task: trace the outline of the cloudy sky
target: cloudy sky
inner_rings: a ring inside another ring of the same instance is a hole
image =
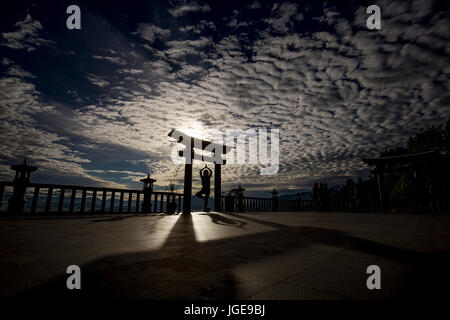
[[[449,3],[445,1],[302,1],[296,2],[252,1],[127,1],[31,1],[1,1],[0,10],[0,180],[11,179],[9,165],[27,157],[40,168],[33,176],[34,181],[71,184],[140,187],[139,179],[149,171],[161,188],[172,182],[180,186],[184,169],[170,161],[170,153],[175,143],[166,135],[173,128],[206,138],[215,130],[263,128],[280,129],[280,168],[277,175],[261,177],[258,165],[230,165],[223,168],[223,181],[225,190],[241,181],[248,190],[268,190],[275,187],[283,191],[309,189],[314,181],[326,181],[330,184],[343,183],[346,179],[367,176],[367,170],[360,157],[376,155],[387,148],[404,145],[408,137],[426,125],[443,123],[450,115]],[[368,30],[366,7],[376,3],[382,10],[381,30]],[[81,7],[81,30],[68,30],[66,8],[73,3]]]

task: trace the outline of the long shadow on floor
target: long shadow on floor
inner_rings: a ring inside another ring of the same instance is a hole
[[[91,220],[91,223],[95,223],[108,222],[122,221],[126,219],[134,218],[139,217],[147,216],[150,214],[145,215],[145,214],[138,215],[132,214],[117,214],[115,215],[110,217],[104,218],[106,217],[99,217],[95,219]],[[165,215],[161,214],[151,214],[154,215],[161,216],[161,217]]]
[[[82,271],[82,290],[66,290],[67,275],[63,274],[55,279],[18,295],[20,297],[36,297],[41,298],[58,297],[146,299],[227,299],[242,298],[240,283],[233,275],[232,269],[242,264],[262,262],[269,258],[296,251],[318,243],[370,254],[406,264],[414,269],[409,280],[399,292],[400,298],[410,297],[417,298],[439,297],[448,287],[450,283],[448,274],[449,260],[449,253],[435,254],[427,254],[399,248],[352,236],[343,231],[312,227],[293,227],[240,215],[229,214],[229,216],[272,227],[276,230],[205,242],[196,242],[194,224],[190,215],[181,215],[161,249],[115,255],[99,259],[81,267]]]
[[[198,215],[206,215],[210,217],[212,222],[216,224],[218,224],[230,226],[245,229],[245,226],[247,223],[237,219],[231,219],[223,215],[215,213],[210,212],[208,213],[202,213]]]

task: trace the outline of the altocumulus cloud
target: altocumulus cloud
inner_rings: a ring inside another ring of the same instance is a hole
[[[440,2],[406,1],[401,2],[379,1],[383,16],[381,30],[366,30],[366,6],[323,5],[251,1],[227,10],[214,2],[186,1],[163,6],[151,18],[128,16],[128,29],[111,17],[94,12],[88,13],[101,21],[103,39],[98,48],[84,48],[83,63],[94,67],[74,76],[73,85],[64,102],[55,103],[56,98],[39,86],[39,75],[14,62],[5,65],[0,82],[2,86],[2,136],[3,160],[15,159],[20,154],[28,153],[46,166],[103,181],[97,175],[109,173],[119,183],[135,184],[138,176],[148,170],[161,184],[181,181],[180,168],[170,163],[170,151],[173,143],[166,137],[171,128],[180,128],[207,137],[218,131],[264,127],[281,129],[280,172],[274,176],[259,176],[259,167],[252,165],[231,165],[224,168],[224,184],[228,187],[239,181],[247,185],[247,190],[292,189],[309,188],[316,179],[339,183],[368,173],[360,158],[404,143],[408,137],[426,124],[442,123],[450,114],[449,77],[449,8]],[[2,35],[5,40],[4,49],[31,51],[55,40],[36,41],[37,33],[46,29],[27,16]],[[71,116],[64,129],[51,131],[35,122],[44,113]],[[114,161],[117,153],[108,150],[127,150],[128,158]],[[17,136],[21,133],[29,149],[19,151]],[[98,154],[108,154],[111,161],[98,160]],[[20,32],[25,22],[31,32]],[[90,145],[89,152],[81,145]]]

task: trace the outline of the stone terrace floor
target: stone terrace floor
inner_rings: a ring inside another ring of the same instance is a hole
[[[62,297],[67,296],[139,299],[351,299],[422,298],[441,297],[450,283],[450,215],[423,215],[316,212],[224,214],[195,212],[191,215],[134,215],[126,214],[28,218],[0,218],[0,296],[37,297]],[[73,264],[81,266],[82,289],[70,291],[66,288],[66,267]],[[368,290],[366,286],[366,267],[376,264],[381,268],[381,290]]]

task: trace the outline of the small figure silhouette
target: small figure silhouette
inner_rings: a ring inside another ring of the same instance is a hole
[[[210,193],[210,182],[212,174],[212,170],[207,167],[207,165],[206,164],[204,168],[200,170],[200,175],[202,183],[202,189],[198,192],[196,194],[197,197],[204,199],[204,211],[208,212],[210,210],[207,206]]]
[[[167,203],[167,214],[174,214],[176,213],[177,205],[175,201],[173,199],[172,201]]]
[[[319,190],[319,185],[316,181],[316,183],[314,183],[312,194],[312,200],[313,210],[318,210],[319,208],[319,203],[320,199],[319,194],[320,188]]]

